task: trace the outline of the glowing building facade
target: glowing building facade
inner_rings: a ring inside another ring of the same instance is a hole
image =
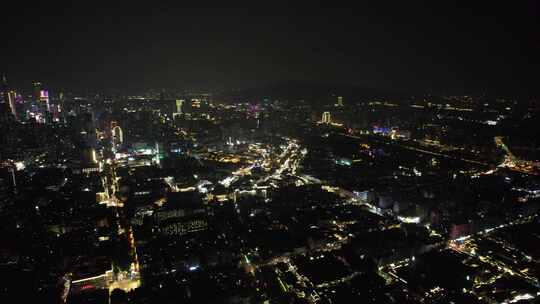
[[[324,112],[322,115],[322,123],[326,124],[330,124],[331,122],[331,117],[330,112]]]
[[[344,105],[343,102],[343,98],[342,96],[338,96],[337,98],[337,102],[336,106],[341,107],[345,106]]]

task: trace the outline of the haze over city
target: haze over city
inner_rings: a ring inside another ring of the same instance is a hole
[[[433,91],[441,93],[476,93],[489,92],[507,94],[538,93],[535,74],[539,67],[538,56],[538,3],[534,1],[519,1],[511,5],[489,1],[435,3],[430,0],[363,4],[280,3],[272,4],[253,4],[187,5],[163,3],[150,4],[130,3],[125,5],[75,2],[63,3],[16,4],[4,18],[4,31],[7,35],[9,47],[2,48],[2,70],[10,75],[15,83],[27,83],[37,78],[53,86],[102,89],[117,88],[168,88],[183,89],[192,87],[212,89],[245,88],[289,80],[340,83],[383,89],[412,91],[416,94]]]
[[[5,10],[2,18],[3,46],[0,50],[0,269],[0,303],[138,304],[143,303],[375,303],[538,303],[540,292],[539,231],[540,187],[539,13],[539,3],[531,0],[510,3],[407,1],[375,3],[230,3],[190,5],[175,3],[20,2]]]

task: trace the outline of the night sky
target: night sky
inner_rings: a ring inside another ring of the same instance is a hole
[[[316,2],[302,2],[294,5],[268,1],[253,1],[248,5],[236,5],[224,0],[220,6],[181,7],[178,1],[172,6],[146,1],[147,6],[126,2],[113,6],[96,5],[94,1],[76,1],[62,5],[49,1],[12,8],[2,12],[2,42],[0,69],[18,86],[29,86],[32,80],[40,80],[51,87],[78,88],[199,88],[214,89],[255,87],[289,80],[340,83],[383,89],[413,90],[418,92],[465,93],[538,94],[540,45],[540,6],[536,0],[524,1],[505,1],[502,5],[495,1],[448,1],[422,1],[368,1],[382,3],[375,6],[344,3],[340,7],[320,5]]]

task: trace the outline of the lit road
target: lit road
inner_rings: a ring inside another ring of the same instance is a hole
[[[127,239],[129,252],[126,254],[134,259],[130,262],[130,269],[120,272],[109,287],[111,293],[115,288],[119,288],[125,291],[129,291],[140,286],[141,282],[140,281],[139,265],[135,241],[132,229],[128,222],[130,221],[122,220],[123,214],[123,210],[118,208],[122,208],[123,204],[117,204],[116,211],[116,215],[119,234],[124,234]],[[116,166],[113,161],[112,169],[113,191],[112,199],[116,201],[118,199],[113,195],[118,187],[118,180],[116,177]],[[127,226],[121,227],[120,223],[127,223]],[[119,236],[121,240],[122,241],[122,236]]]
[[[475,247],[474,240],[475,236],[487,236],[498,230],[515,225],[518,225],[530,222],[538,217],[538,215],[520,218],[513,221],[490,228],[484,230],[477,233],[456,238],[447,240],[434,247],[439,248],[446,248],[479,260],[499,270],[512,275],[518,276],[535,286],[540,287],[538,280],[538,278],[530,276],[530,275],[515,267],[489,256],[480,255]],[[414,257],[412,257],[379,266],[379,274],[387,279],[400,281],[405,284],[408,284],[404,279],[399,277],[396,273],[397,269],[408,266],[410,263],[414,261]]]
[[[250,175],[253,169],[257,167],[270,168],[272,173],[267,174],[257,180],[252,182],[252,188],[257,186],[261,183],[266,182],[273,179],[280,180],[284,174],[290,173],[292,176],[296,173],[300,162],[305,153],[300,153],[300,147],[295,140],[287,139],[287,145],[279,155],[275,157],[266,153],[260,154],[260,158],[251,164],[236,170],[229,176],[219,182],[227,188],[232,186],[243,177]]]
[[[509,263],[504,262],[490,255],[481,255],[477,250],[474,237],[477,236],[486,236],[491,234],[495,231],[512,226],[530,222],[538,217],[538,215],[520,218],[515,220],[480,232],[476,234],[463,237],[453,240],[449,240],[447,243],[447,248],[467,255],[477,259],[511,275],[519,276],[533,285],[540,288],[538,278],[531,276],[519,269],[517,269],[517,265],[509,265]],[[508,248],[504,249],[508,251]]]
[[[458,158],[447,154],[426,150],[415,147],[409,146],[399,142],[393,142],[391,143],[401,148],[415,152],[437,156],[449,159],[461,161],[477,165],[487,166],[491,165],[487,163],[469,159],[462,158]],[[348,134],[341,134],[342,136],[355,139],[365,139],[365,137],[361,137]],[[383,143],[388,145],[392,144],[383,140],[378,140],[378,142]]]
[[[108,166],[106,166],[107,170],[103,171],[102,181],[106,195],[106,200],[99,203],[105,204],[114,210],[117,231],[118,233],[119,242],[127,241],[128,247],[128,251],[125,255],[132,257],[129,268],[121,271],[113,276],[113,280],[109,285],[109,293],[118,288],[127,292],[140,286],[141,282],[140,280],[139,265],[136,249],[136,245],[132,229],[128,221],[123,219],[124,215],[123,208],[124,204],[115,195],[119,188],[119,179],[116,172],[117,166],[116,159],[107,160]],[[106,163],[102,160],[102,167]]]
[[[540,163],[536,162],[528,161],[520,159],[514,156],[514,155],[504,142],[502,137],[496,136],[494,140],[497,146],[502,149],[506,153],[505,158],[502,163],[498,165],[498,167],[505,168],[515,171],[528,174],[533,174],[538,175],[539,173]]]

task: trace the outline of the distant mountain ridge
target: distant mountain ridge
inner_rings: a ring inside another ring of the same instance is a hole
[[[407,96],[407,93],[390,90],[385,90],[340,83],[325,83],[297,81],[286,81],[257,87],[225,92],[219,95],[224,98],[261,100],[265,98],[284,100],[296,100],[317,101],[327,99],[333,96],[342,96],[346,99],[354,98],[355,99],[383,97],[400,97]]]

